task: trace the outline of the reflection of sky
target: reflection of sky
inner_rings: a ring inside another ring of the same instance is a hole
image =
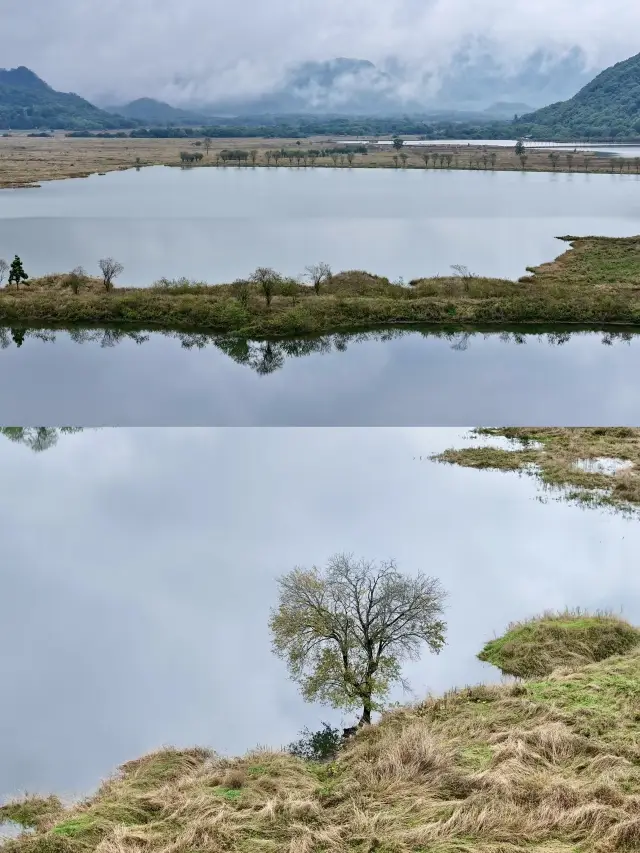
[[[516,279],[527,267],[551,260],[567,248],[554,238],[563,234],[629,236],[640,232],[640,202],[637,190],[640,176],[479,171],[301,168],[213,168],[186,170],[159,167],[66,181],[46,182],[38,189],[0,191],[0,258],[21,254],[27,273],[32,276],[83,266],[96,275],[99,258],[112,255],[125,265],[121,283],[143,287],[162,277],[188,277],[215,283],[247,275],[258,266],[271,266],[288,275],[300,275],[306,266],[324,259],[336,270],[363,269],[394,279],[449,273],[451,264],[462,264],[478,274]]]
[[[556,503],[541,504],[534,480],[509,474],[481,472],[426,462],[427,454],[467,443],[462,430],[309,430],[107,429],[62,437],[56,447],[40,455],[1,439],[3,546],[3,581],[0,602],[0,679],[6,697],[0,709],[0,797],[21,790],[75,794],[89,789],[118,764],[163,744],[207,744],[222,752],[239,753],[260,743],[279,746],[292,740],[303,726],[317,727],[322,719],[339,725],[342,713],[305,704],[270,649],[267,620],[277,592],[274,578],[297,565],[321,564],[339,550],[374,559],[395,557],[402,572],[420,572],[439,577],[448,593],[448,645],[440,656],[427,655],[405,669],[417,696],[500,676],[473,657],[483,643],[513,620],[563,606],[621,609],[630,620],[640,623],[640,579],[634,567],[640,541],[638,522]]]
[[[212,344],[203,349],[183,349],[178,340],[153,333],[145,344],[127,340],[103,349],[98,342],[77,344],[61,331],[53,343],[28,337],[18,350],[9,337],[7,349],[0,349],[0,424],[156,425],[310,425],[485,425],[637,425],[640,421],[637,366],[640,337],[604,347],[601,334],[576,334],[561,346],[550,345],[546,339],[528,335],[523,345],[502,342],[498,334],[471,337],[466,350],[452,349],[453,341],[415,333],[390,341],[347,342],[347,350],[285,359],[282,368],[266,376],[233,361]]]

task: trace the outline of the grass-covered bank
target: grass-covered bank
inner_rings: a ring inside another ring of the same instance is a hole
[[[574,853],[609,853],[638,850],[640,842],[640,631],[614,616],[568,613],[546,615],[512,627],[493,643],[497,666],[506,667],[504,649],[522,661],[532,658],[531,635],[545,647],[548,664],[544,674],[509,685],[468,687],[386,712],[378,723],[362,728],[328,763],[309,762],[279,750],[257,749],[239,758],[225,759],[207,749],[161,750],[126,763],[88,799],[65,807],[56,797],[19,799],[0,807],[0,818],[18,820],[35,831],[4,843],[3,853],[161,853],[227,853]]]
[[[105,287],[96,279],[61,274],[48,276],[0,290],[0,324],[39,326],[129,324],[149,329],[200,329],[252,337],[272,337],[311,334],[409,324],[506,327],[517,324],[637,325],[640,321],[640,236],[631,238],[563,237],[573,247],[554,261],[530,270],[530,274],[517,281],[479,277],[460,269],[455,275],[416,279],[407,286],[361,271],[340,272],[322,280],[318,289],[264,270],[251,281],[214,285],[186,281],[162,282],[148,288]]]
[[[550,490],[562,499],[588,506],[594,506],[636,513],[640,510],[640,429],[627,427],[575,428],[541,428],[512,427],[506,428],[476,428],[471,433],[476,435],[507,438],[513,443],[510,449],[482,446],[448,450],[433,457],[438,461],[479,469],[518,472],[538,477],[545,489]]]

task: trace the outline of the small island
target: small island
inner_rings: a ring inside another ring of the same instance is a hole
[[[287,278],[268,268],[259,268],[248,278],[228,284],[210,284],[183,279],[158,281],[146,288],[120,287],[114,283],[122,268],[114,259],[101,260],[102,278],[90,277],[82,270],[29,279],[20,259],[10,283],[0,289],[0,325],[41,327],[114,325],[149,330],[202,330],[245,337],[270,338],[425,324],[450,328],[507,328],[515,325],[574,324],[585,327],[600,327],[610,324],[637,325],[640,321],[640,236],[621,238],[563,236],[572,248],[552,262],[528,269],[529,274],[516,281],[477,276],[463,267],[456,267],[450,275],[416,279],[406,284],[363,271],[332,272],[326,263],[307,267],[306,280]]]

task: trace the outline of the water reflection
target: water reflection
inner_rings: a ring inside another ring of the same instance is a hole
[[[0,349],[6,349],[14,345],[19,349],[28,337],[47,343],[56,343],[57,334],[64,334],[76,344],[96,343],[102,348],[111,348],[125,341],[132,341],[139,345],[149,342],[153,335],[180,341],[181,348],[189,350],[215,347],[237,364],[245,366],[262,376],[271,374],[283,368],[287,360],[316,354],[345,353],[350,345],[372,342],[383,343],[412,336],[448,341],[452,351],[466,352],[474,341],[496,339],[505,344],[525,345],[529,341],[544,342],[551,346],[562,347],[574,337],[582,335],[598,336],[602,345],[611,346],[615,343],[628,343],[640,335],[640,331],[612,329],[596,332],[589,330],[568,330],[537,332],[526,330],[507,331],[439,330],[413,327],[400,329],[396,328],[364,332],[345,332],[320,336],[273,340],[255,340],[213,333],[166,331],[149,332],[118,328],[76,328],[58,332],[48,329],[0,328]]]
[[[0,428],[0,433],[14,443],[19,443],[24,445],[35,452],[42,452],[56,446],[61,435],[82,432],[84,428],[78,427],[41,427],[4,427]]]

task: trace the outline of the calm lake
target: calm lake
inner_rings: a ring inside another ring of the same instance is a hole
[[[273,342],[254,342],[194,334],[129,333],[116,331],[30,332],[0,328],[0,423],[26,425],[234,426],[353,425],[637,425],[640,421],[640,336],[629,333],[601,332],[518,334],[441,332],[409,330]]]
[[[469,446],[465,431],[433,429],[325,430],[104,429],[63,436],[47,452],[35,453],[0,436],[0,515],[3,520],[3,563],[0,602],[0,681],[5,691],[0,710],[0,799],[24,790],[74,795],[92,790],[116,765],[163,745],[208,745],[222,753],[239,754],[261,743],[277,747],[291,742],[304,726],[351,724],[352,716],[304,702],[270,647],[268,613],[277,600],[276,578],[295,566],[322,566],[337,551],[371,559],[396,558],[399,571],[437,576],[449,594],[447,645],[439,656],[428,654],[404,668],[416,697],[480,681],[499,681],[499,671],[474,659],[481,646],[513,621],[564,606],[613,609],[640,623],[640,573],[633,571],[640,545],[638,520],[536,499],[542,492],[532,478],[457,468],[425,460],[450,446]],[[398,689],[390,699],[411,700]]]
[[[145,286],[160,278],[185,276],[214,283],[245,276],[258,266],[271,266],[288,275],[299,275],[306,266],[324,259],[336,270],[363,269],[396,279],[449,273],[452,264],[463,264],[476,274],[515,278],[525,274],[526,267],[550,260],[567,249],[553,238],[560,235],[628,236],[640,233],[640,175],[562,174],[515,172],[323,168],[181,168],[155,167],[43,184],[40,189],[0,190],[0,257],[21,256],[29,276],[66,271],[79,265],[96,274],[99,259],[111,255],[124,264],[121,284]]]

